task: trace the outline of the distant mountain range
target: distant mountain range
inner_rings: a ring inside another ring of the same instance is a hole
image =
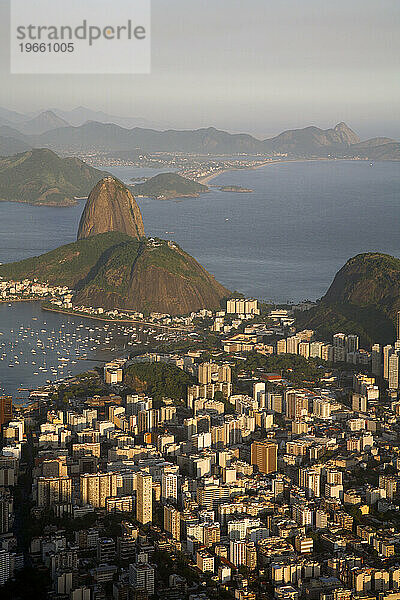
[[[23,114],[16,111],[12,110],[2,107],[0,107],[0,122],[5,124],[9,124],[21,122],[29,119],[36,115],[33,114]],[[39,111],[42,112],[44,111]]]
[[[46,111],[28,120],[21,123],[18,123],[14,126],[17,130],[26,135],[32,135],[45,133],[45,132],[59,128],[69,126],[69,123],[51,111]]]
[[[8,157],[0,159],[0,201],[9,201],[24,202],[37,205],[48,205],[61,206],[76,204],[75,197],[86,197],[95,184],[107,174],[92,167],[75,157],[61,158],[49,149],[35,149]]]
[[[68,126],[79,126],[89,121],[94,121],[102,123],[113,123],[122,127],[128,128],[139,127],[151,127],[157,129],[169,127],[169,123],[154,121],[139,117],[124,117],[108,114],[102,111],[97,111],[81,106],[70,110],[51,109],[25,114],[20,113],[0,107],[0,125],[17,126],[16,129],[27,134],[35,134],[44,132],[57,127]],[[33,121],[34,127],[30,126]],[[39,125],[35,126],[36,121]]]
[[[19,134],[28,135],[40,134],[53,129],[70,125],[70,123],[59,116],[54,112],[50,110],[44,111],[34,115],[24,115],[0,108],[0,126],[10,128],[13,132],[17,131]]]
[[[157,129],[162,129],[170,126],[169,123],[146,119],[142,117],[123,117],[109,114],[102,111],[95,111],[81,106],[68,111],[56,109],[52,110],[55,114],[66,121],[73,126],[79,126],[89,121],[94,121],[102,123],[113,123],[122,127],[128,128],[139,127],[149,127]]]
[[[357,134],[344,123],[339,123],[333,128],[324,130],[314,126],[286,131],[274,137],[262,140],[248,134],[232,134],[212,127],[193,130],[180,130],[170,129],[161,131],[156,128],[150,128],[144,119],[128,118],[120,118],[80,107],[71,111],[50,110],[28,117],[0,108],[0,154],[5,155],[35,147],[45,147],[61,152],[84,152],[98,150],[114,153],[127,152],[176,152],[218,155],[245,154],[286,154],[290,157],[317,158],[329,157],[344,158],[360,157],[375,160],[400,160],[400,143],[393,139],[380,137],[362,141]]]

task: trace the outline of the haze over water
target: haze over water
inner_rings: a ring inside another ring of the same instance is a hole
[[[400,162],[377,162],[371,167],[368,161],[317,161],[274,164],[260,169],[227,172],[211,181],[211,186],[233,184],[253,189],[254,193],[242,194],[214,190],[197,198],[165,201],[138,198],[147,235],[174,239],[231,290],[237,290],[247,295],[276,301],[316,299],[324,294],[337,270],[353,255],[370,250],[386,252],[400,257]],[[0,262],[8,262],[39,254],[62,244],[74,241],[84,202],[68,208],[38,207],[14,203],[0,203]],[[117,176],[128,181],[130,177],[140,176],[141,170],[131,167],[108,168]]]

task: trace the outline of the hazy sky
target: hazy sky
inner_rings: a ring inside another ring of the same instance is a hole
[[[311,124],[328,127],[343,120],[366,137],[380,134],[400,137],[400,1],[394,0],[152,0],[152,73],[148,75],[32,76],[34,75],[9,75],[8,2],[0,0],[1,79],[0,105],[20,111],[30,111],[48,107],[69,108],[82,105],[116,114],[138,116],[180,127],[196,127],[212,125],[234,131],[248,131],[263,136],[277,133],[283,129]]]

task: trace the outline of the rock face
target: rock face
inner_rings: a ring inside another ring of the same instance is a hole
[[[341,332],[358,334],[364,344],[380,343],[384,345],[392,342],[395,337],[395,331],[394,326],[397,313],[400,309],[400,259],[381,253],[371,252],[358,255],[348,260],[346,264],[339,270],[326,294],[316,306],[299,317],[299,326],[317,330],[324,339],[330,339],[333,333]]]
[[[37,277],[51,284],[66,285],[76,291],[74,305],[96,306],[108,309],[131,309],[146,313],[155,312],[177,315],[184,315],[204,308],[212,310],[220,308],[222,300],[230,293],[192,257],[182,250],[175,242],[145,237],[141,213],[130,191],[118,180],[110,176],[99,181],[90,194],[80,221],[77,241],[54,250],[38,257],[0,266],[0,277],[25,279]]]
[[[40,256],[31,258],[15,263],[0,265],[0,277],[21,279],[39,277],[44,281],[56,285],[65,285],[76,290],[76,296],[74,300],[75,305],[99,306],[109,309],[124,308],[147,312],[159,312],[174,315],[186,314],[203,308],[214,310],[221,306],[221,300],[229,296],[229,291],[225,288],[194,259],[173,242],[156,239],[137,239],[119,232],[106,232],[66,245]]]
[[[334,127],[333,131],[338,137],[341,143],[349,145],[356,144],[361,141],[358,135],[345,123],[341,122]]]
[[[183,251],[176,243],[157,239],[120,245],[99,262],[97,268],[93,269],[90,277],[78,291],[75,301],[78,304],[100,305],[106,308],[125,308],[147,312],[159,312],[174,315],[186,314],[205,308],[215,310],[220,308],[222,299],[227,297],[229,292],[192,257]]]
[[[77,239],[80,240],[103,233],[111,231],[117,231],[126,234],[135,239],[141,239],[144,235],[144,230],[142,216],[139,208],[134,198],[129,190],[118,180],[110,176],[99,181],[90,193],[79,224]]]
[[[374,306],[393,318],[400,307],[400,259],[385,254],[372,252],[357,255],[349,260],[336,275],[323,300],[328,303],[349,303],[360,307],[365,306]]]
[[[296,155],[303,155],[326,156],[332,153],[336,154],[344,151],[348,154],[351,145],[359,143],[360,139],[355,132],[350,129],[344,122],[338,124],[332,129],[323,130],[317,127],[312,126],[301,129],[287,131],[270,140],[264,142],[270,144],[270,149],[275,151],[286,152]]]

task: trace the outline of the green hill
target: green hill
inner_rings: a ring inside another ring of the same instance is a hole
[[[79,285],[75,303],[103,306],[107,308],[119,307],[148,312],[158,312],[176,315],[185,314],[205,308],[210,309],[219,309],[221,300],[230,293],[192,257],[186,253],[175,243],[157,239],[139,241],[133,240],[116,248],[96,264],[83,286]]]
[[[0,265],[0,278],[19,280],[23,278],[36,279],[53,284],[62,284],[72,288],[84,281],[94,266],[112,250],[127,241],[132,240],[129,236],[116,232],[108,232],[60,247],[40,256],[30,258],[17,262]]]
[[[394,325],[397,312],[400,308],[400,259],[385,254],[371,252],[354,256],[339,270],[326,294],[316,307],[298,316],[298,323],[315,329],[326,337],[339,331],[346,333],[357,333],[366,342],[392,343],[395,336],[395,330]]]
[[[156,239],[135,239],[123,233],[117,232],[108,232],[86,238],[64,246],[38,257],[0,266],[0,276],[9,279],[35,278],[53,284],[66,285],[76,290],[75,305],[100,306],[108,309],[123,308],[147,312],[160,312],[174,315],[185,314],[204,308],[211,309],[219,309],[221,300],[230,293],[193,258],[185,252],[175,243]]]
[[[124,381],[127,386],[140,393],[144,392],[157,400],[167,397],[178,401],[185,398],[188,385],[192,385],[196,382],[195,378],[176,366],[163,363],[134,363],[125,370]]]
[[[169,199],[179,197],[194,197],[209,191],[208,187],[194,181],[181,176],[175,173],[161,173],[149,179],[143,183],[138,183],[133,186],[134,194],[138,196],[152,197],[158,199]]]
[[[340,332],[348,334],[357,334],[360,338],[362,344],[368,346],[374,343],[378,343],[383,344],[392,343],[395,338],[395,332],[394,321],[377,308],[368,306],[362,307],[350,304],[329,304],[322,301],[315,307],[308,311],[296,313],[296,323],[299,328],[310,328],[316,331],[319,339],[327,340],[331,340],[333,334]]]
[[[354,145],[351,148],[353,154],[363,158],[367,158],[371,160],[400,160],[400,144],[397,142],[388,138],[376,138]]]
[[[76,158],[61,158],[52,151],[45,149],[36,149],[0,159],[0,201],[7,201],[24,202],[37,205],[45,205],[64,206],[76,203],[75,197],[87,196],[95,184],[106,174],[88,165]]]

